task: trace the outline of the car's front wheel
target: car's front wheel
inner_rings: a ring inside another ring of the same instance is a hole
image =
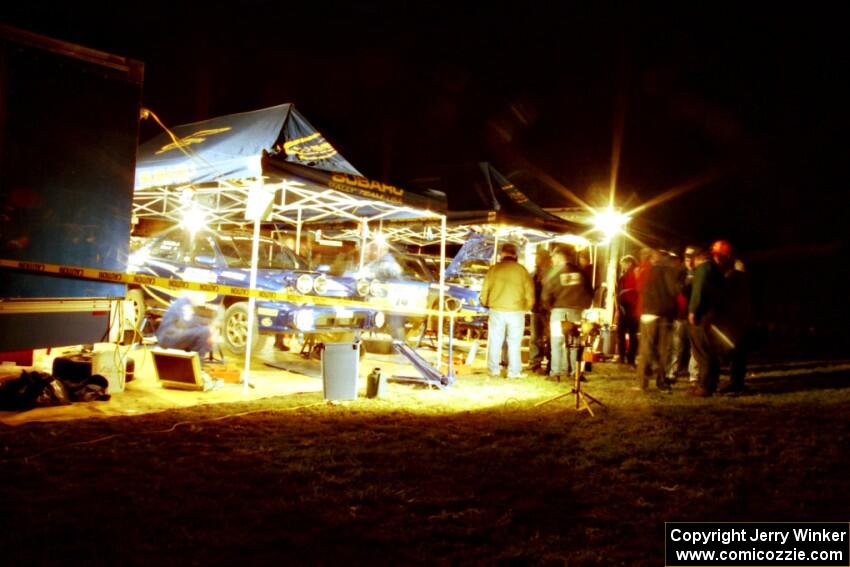
[[[241,354],[245,352],[247,343],[248,331],[248,305],[244,302],[239,302],[232,305],[225,311],[222,333],[224,347],[232,353]],[[261,336],[258,329],[257,317],[255,315],[253,324],[252,352],[255,353],[259,351],[261,344]]]

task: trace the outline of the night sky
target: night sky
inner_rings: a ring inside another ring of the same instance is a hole
[[[681,6],[647,10],[642,3],[594,6],[555,2],[467,3],[459,2],[311,3],[243,1],[190,6],[177,2],[123,3],[121,7],[91,3],[0,7],[3,22],[72,42],[141,60],[147,65],[143,103],[172,125],[291,101],[365,175],[403,185],[438,165],[488,160],[543,206],[570,206],[574,204],[540,177],[539,171],[593,204],[608,194],[614,138],[622,139],[617,195],[620,203],[632,208],[670,189],[698,181],[696,189],[645,212],[635,222],[635,233],[648,243],[671,246],[727,237],[752,261],[828,265],[847,250],[845,167],[848,162],[847,47],[841,18],[826,5],[794,11],[714,3],[704,8]],[[145,123],[141,132],[142,141],[158,133],[155,125]]]

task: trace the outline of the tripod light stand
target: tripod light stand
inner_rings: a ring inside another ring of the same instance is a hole
[[[590,346],[594,338],[599,332],[599,324],[587,320],[577,324],[563,320],[562,326],[566,343],[567,357],[572,349],[576,354],[576,362],[574,372],[574,384],[571,391],[537,403],[535,407],[544,405],[570,395],[575,395],[576,411],[587,410],[590,415],[595,416],[591,404],[597,404],[605,408],[603,403],[583,390],[582,385],[584,371],[583,354],[585,346]]]

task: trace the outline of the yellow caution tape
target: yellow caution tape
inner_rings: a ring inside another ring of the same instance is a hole
[[[4,268],[27,272],[130,285],[149,286],[173,290],[194,291],[246,298],[252,297],[263,300],[292,302],[301,305],[320,305],[375,309],[395,314],[422,316],[439,314],[439,310],[409,308],[382,304],[378,306],[367,302],[344,298],[310,295],[288,290],[276,291],[161,277],[152,275],[37,262],[0,259],[0,268]],[[454,317],[481,316],[478,312],[470,310],[454,311]],[[443,311],[444,318],[452,314],[448,311]]]

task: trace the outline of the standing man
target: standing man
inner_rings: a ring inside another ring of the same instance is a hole
[[[724,348],[730,369],[730,384],[720,389],[720,393],[727,394],[741,393],[745,391],[746,360],[747,344],[751,315],[750,286],[749,279],[742,261],[734,259],[731,246],[728,241],[718,240],[712,246],[712,258],[724,276],[724,299],[722,309],[719,315],[715,332]]]
[[[696,267],[695,262],[695,258],[702,248],[692,245],[686,247],[684,255],[685,278],[682,295],[684,296],[685,302],[686,319],[685,321],[687,345],[688,354],[689,358],[687,368],[689,381],[692,385],[698,383],[698,368],[694,354],[690,344],[690,335],[687,331],[688,324],[687,319],[688,304],[690,300],[693,281]]]
[[[547,366],[551,366],[551,352],[548,344],[549,312],[543,307],[541,299],[543,284],[547,277],[552,264],[548,250],[543,246],[538,246],[535,262],[535,270],[533,277],[535,296],[531,317],[529,349],[529,367],[532,372],[548,374],[548,370],[543,364],[544,356],[548,361]]]
[[[618,280],[617,293],[618,316],[617,327],[618,351],[621,363],[635,366],[638,343],[638,326],[639,322],[637,280],[636,273],[637,261],[632,255],[625,255],[620,262],[622,274]],[[625,342],[628,335],[628,350]]]
[[[517,262],[517,247],[510,242],[501,246],[500,261],[488,270],[480,295],[480,304],[490,309],[488,328],[488,346],[487,361],[489,374],[495,377],[500,375],[500,365],[502,346],[507,336],[508,364],[508,378],[521,378],[521,343],[524,330],[525,313],[534,306],[534,284],[526,268]]]
[[[658,250],[651,250],[649,264],[643,277],[640,295],[642,310],[640,318],[640,351],[638,369],[638,386],[642,391],[648,388],[648,378],[654,375],[656,386],[659,390],[670,391],[670,383],[666,376],[670,347],[669,342],[671,330],[677,307],[676,298],[679,292],[679,287],[675,273],[667,260],[667,254]]]
[[[577,353],[576,349],[570,349],[570,357],[566,357],[566,342],[562,322],[580,323],[582,316],[582,311],[590,306],[592,301],[592,290],[585,274],[580,268],[568,260],[568,248],[562,247],[554,250],[552,254],[553,267],[548,278],[544,283],[541,299],[544,306],[550,309],[550,334],[551,362],[550,377],[556,380],[570,376],[575,369]]]
[[[724,280],[719,268],[711,259],[708,251],[700,251],[695,257],[695,270],[689,303],[688,321],[692,352],[698,366],[698,385],[689,392],[692,396],[707,397],[713,395],[717,388],[720,368],[718,354],[711,341],[710,334],[722,306]]]
[[[682,260],[678,255],[671,253],[670,258],[671,267],[676,277],[679,291],[676,297],[676,314],[672,324],[670,342],[670,349],[667,370],[667,378],[669,382],[675,382],[682,371],[686,371],[689,356],[689,346],[687,336],[687,323],[688,303],[684,288],[687,284],[687,270]]]

